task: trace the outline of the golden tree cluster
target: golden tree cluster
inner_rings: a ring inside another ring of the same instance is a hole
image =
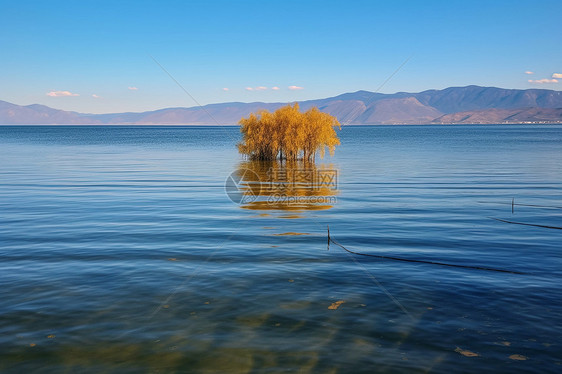
[[[332,156],[336,146],[340,144],[335,128],[342,129],[337,118],[326,113],[321,112],[318,108],[314,107],[305,112],[300,111],[298,103],[288,105],[280,108],[273,113],[266,110],[260,111],[256,114],[252,113],[248,118],[242,118],[239,122],[243,136],[242,142],[238,144],[239,152],[254,160],[273,160],[277,159],[314,161],[317,151],[323,157],[327,148]]]

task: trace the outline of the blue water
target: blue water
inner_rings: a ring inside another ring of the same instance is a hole
[[[329,204],[268,205],[265,194],[259,205],[232,202],[225,191],[225,179],[238,169],[265,170],[264,165],[246,162],[237,153],[238,129],[216,127],[2,126],[0,134],[0,373],[283,373],[400,373],[503,372],[556,373],[562,371],[562,230],[551,227],[562,227],[562,126],[344,126],[336,156],[317,161],[313,169],[337,172],[337,185],[323,192],[306,189],[294,194],[330,196]],[[334,240],[353,252],[510,271],[514,273],[399,261],[351,254],[332,243],[327,251],[327,225]],[[273,165],[284,173],[311,169],[310,165]]]

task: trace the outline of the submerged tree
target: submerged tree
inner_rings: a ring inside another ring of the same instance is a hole
[[[278,159],[314,161],[317,151],[323,158],[326,146],[332,156],[336,147],[340,142],[334,128],[341,129],[341,125],[335,117],[323,112],[314,107],[303,113],[299,109],[298,102],[293,105],[288,105],[281,108],[272,113],[266,110],[260,111],[256,114],[252,113],[248,118],[242,118],[239,122],[243,136],[242,142],[238,144],[239,152],[246,155],[251,159],[262,160],[271,160]]]

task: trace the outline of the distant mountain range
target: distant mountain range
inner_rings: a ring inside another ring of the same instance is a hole
[[[400,92],[393,94],[384,94],[365,91],[359,91],[323,99],[303,101],[298,104],[305,110],[316,105],[320,110],[336,116],[342,124],[475,124],[518,123],[562,123],[562,92],[542,89],[530,89],[524,90],[474,86],[452,87],[441,90],[430,90],[417,93]],[[219,124],[224,125],[235,124],[243,117],[260,109],[275,110],[287,103],[264,103],[260,102],[248,103],[235,102],[206,105],[202,107],[172,108],[136,113],[86,114],[59,110],[37,104],[22,106],[0,101],[0,124]]]

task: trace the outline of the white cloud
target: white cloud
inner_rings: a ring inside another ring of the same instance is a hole
[[[94,94],[92,94],[92,97],[97,99],[98,98],[102,98],[98,95]]]
[[[268,88],[264,86],[260,86],[256,87],[246,87],[245,89],[249,91],[260,91],[267,90]]]
[[[62,97],[75,96],[79,96],[79,94],[72,93],[68,91],[53,91],[46,93],[47,96],[54,97]]]
[[[253,91],[255,89],[251,87],[246,87],[245,89],[249,91]]]
[[[223,91],[228,91],[231,89],[224,87],[226,88],[222,88]]]
[[[529,75],[533,75],[535,73],[531,71],[525,71],[525,74]]]
[[[275,86],[270,89],[274,90],[279,90],[280,88],[276,86]]]
[[[553,73],[552,78],[562,78],[562,73]]]
[[[556,79],[542,79],[538,80],[528,80],[529,83],[545,84],[550,83],[558,83],[558,80]]]
[[[129,86],[128,89],[131,90],[135,90],[133,91],[138,90],[138,88],[133,86]]]
[[[288,89],[291,90],[303,90],[304,88],[305,87],[301,87],[293,85],[291,86],[289,86]]]

